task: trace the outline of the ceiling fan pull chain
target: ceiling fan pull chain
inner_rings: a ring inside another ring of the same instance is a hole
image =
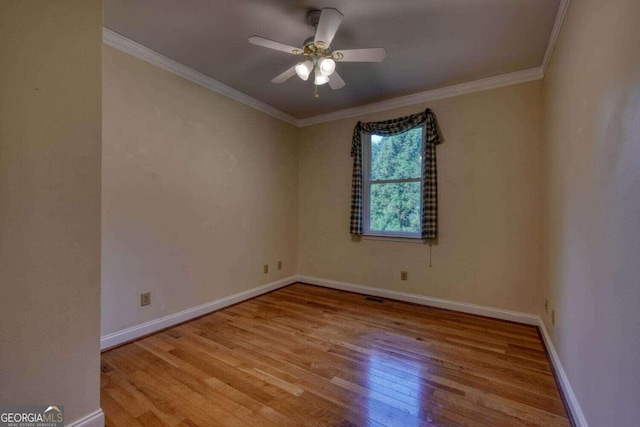
[[[319,97],[318,86],[316,85],[314,85],[315,89],[314,94],[314,98],[318,98]]]

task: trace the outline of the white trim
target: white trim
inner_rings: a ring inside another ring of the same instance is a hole
[[[298,120],[292,116],[281,111],[265,103],[245,94],[178,62],[140,44],[103,26],[103,43],[158,67],[175,75],[179,76],[199,85],[260,111],[291,124],[298,126]]]
[[[298,275],[297,281],[314,285],[340,290],[386,298],[428,306],[458,311],[465,313],[473,314],[531,325],[539,325],[539,317],[535,315],[478,305],[455,301],[436,298],[372,287],[306,276]]]
[[[423,202],[424,193],[423,190],[423,164],[424,160],[421,156],[420,170],[421,176],[417,178],[413,178],[386,180],[371,180],[371,159],[372,133],[363,131],[361,137],[363,142],[362,147],[362,162],[361,160],[363,180],[363,235],[382,237],[406,239],[421,239],[421,230],[417,232],[371,230],[370,218],[371,214],[370,207],[370,193],[372,184],[385,184],[415,182],[420,183],[420,207],[419,218],[422,218]],[[426,124],[420,126],[422,130],[421,135],[422,139],[421,146],[422,150],[426,142]]]
[[[563,22],[567,12],[569,6],[570,0],[561,0],[556,16],[556,18],[550,36],[542,63],[543,77],[548,67],[550,62],[558,39],[560,34]]]
[[[301,275],[293,276],[223,298],[111,334],[101,337],[101,349],[109,348],[203,315],[221,309],[297,282],[306,283],[328,288],[408,302],[426,306],[441,308],[498,319],[538,326],[556,373],[557,378],[577,427],[589,427],[576,396],[573,390],[542,318],[536,315],[461,302],[396,291]],[[104,415],[101,409],[71,424],[70,427],[104,427]]]
[[[389,235],[389,236],[373,234],[364,234],[360,236],[362,240],[384,241],[391,242],[409,243],[420,244],[426,244],[427,240],[420,237],[402,237],[395,235],[393,236]]]
[[[561,0],[541,65],[537,67],[511,73],[437,89],[379,102],[297,120],[298,128],[345,118],[353,117],[426,102],[503,87],[526,82],[543,79],[551,58],[560,33],[569,6],[570,0]]]
[[[538,316],[538,325],[543,339],[556,373],[557,379],[568,405],[574,421],[577,427],[588,427],[588,424],[575,394],[573,390],[548,332],[542,318]]]
[[[265,103],[228,86],[121,35],[103,26],[103,42],[108,45],[216,92],[298,127],[303,127],[350,117],[354,117],[401,107],[424,103],[435,100],[479,92],[542,79],[550,62],[569,4],[571,0],[561,0],[547,45],[542,64],[537,67],[427,91],[379,102],[319,115],[302,119],[298,119]]]
[[[68,427],[105,427],[105,419],[103,411],[99,408],[98,410],[72,423],[68,424]]]
[[[283,287],[296,282],[296,275],[273,282],[238,293],[191,308],[134,326],[101,337],[101,351],[141,337],[192,319],[221,309],[255,297],[260,295]]]
[[[516,72],[473,81],[374,103],[302,119],[298,119],[271,106],[192,69],[107,28],[103,26],[103,42],[110,46],[202,86],[298,127],[302,127],[355,116],[406,106],[422,103],[433,100],[473,93],[526,82],[540,79],[544,76],[542,67],[538,67]]]
[[[473,314],[531,325],[538,326],[556,374],[558,383],[561,388],[574,421],[577,427],[589,427],[583,412],[581,408],[543,321],[540,316],[526,313],[517,312],[461,302],[442,299],[407,293],[378,288],[300,275],[296,279],[300,282],[340,290],[408,302],[427,306],[448,309],[466,313]]]
[[[479,92],[483,91],[542,79],[543,75],[542,67],[538,67],[529,69],[459,84],[396,98],[384,101],[338,111],[298,120],[298,126],[303,127],[340,119],[359,116],[391,109],[423,103],[434,100]]]

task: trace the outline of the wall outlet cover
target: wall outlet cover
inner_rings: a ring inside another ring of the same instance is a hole
[[[151,293],[149,292],[145,292],[147,293],[141,293],[141,299],[140,303],[142,307],[143,306],[150,305],[151,301]]]

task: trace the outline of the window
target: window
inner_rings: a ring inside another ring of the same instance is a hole
[[[371,133],[364,132],[362,136],[363,146],[363,208],[363,231],[365,235],[420,238],[423,198],[423,161],[422,157],[425,131],[424,126],[419,126],[405,132],[389,136],[382,136]]]
[[[437,239],[437,185],[436,146],[441,143],[435,114],[428,108],[422,112],[394,119],[374,122],[357,122],[354,129],[350,153],[353,161],[349,231],[356,241],[358,236],[365,235],[418,238],[425,240]]]

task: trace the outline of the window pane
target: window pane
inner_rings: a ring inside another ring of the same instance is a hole
[[[420,232],[420,194],[421,186],[420,182],[407,182],[403,183],[380,183],[382,184],[371,183],[370,192],[370,231],[394,231],[411,232],[416,233]]]
[[[371,180],[387,180],[396,179],[421,178],[422,134],[422,127],[417,127],[401,134],[390,136],[385,136],[371,135]]]

